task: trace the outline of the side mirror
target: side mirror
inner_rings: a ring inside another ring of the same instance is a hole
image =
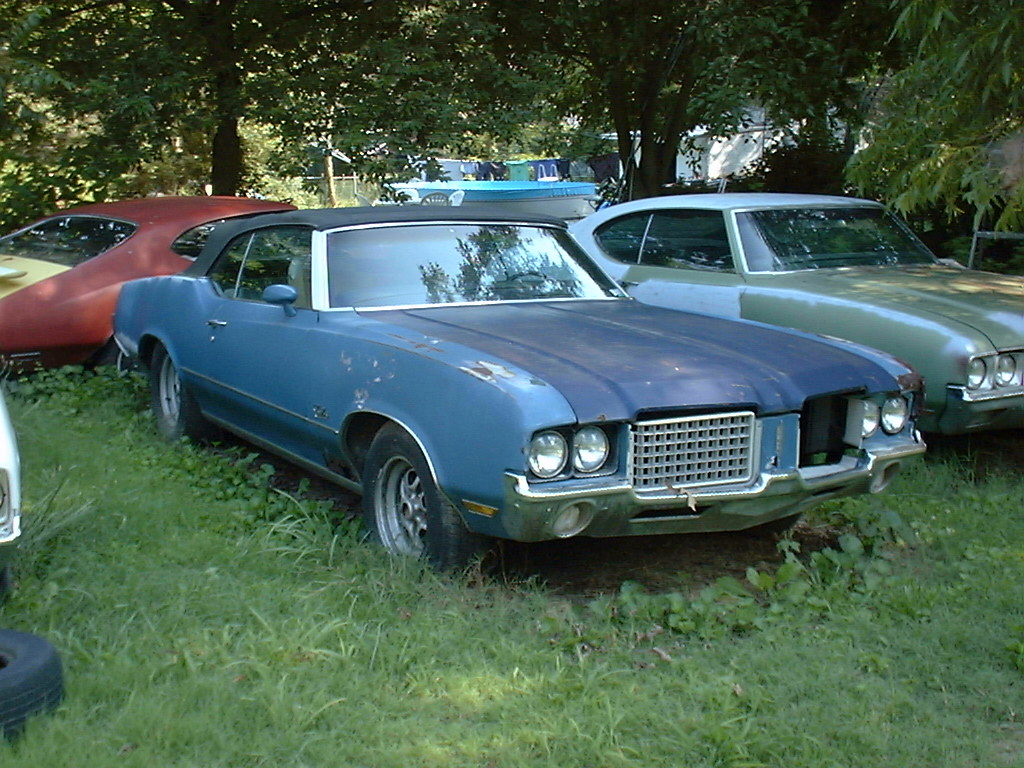
[[[294,287],[283,284],[273,284],[264,289],[262,296],[262,300],[267,303],[281,306],[285,312],[286,316],[291,317],[296,315],[296,310],[293,306],[298,297],[298,293]]]

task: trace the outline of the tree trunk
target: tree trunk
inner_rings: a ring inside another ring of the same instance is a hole
[[[676,181],[676,159],[680,137],[669,137],[664,141],[656,139],[647,131],[636,132],[628,130],[618,132],[618,145],[624,168],[625,178],[625,197],[630,200],[658,196],[662,194],[665,186]]]
[[[242,86],[243,78],[240,63],[240,56],[245,47],[238,39],[234,16],[238,0],[218,0],[218,2],[199,4],[198,21],[203,38],[206,42],[203,57],[210,73],[215,125],[211,143],[211,186],[214,195],[237,195],[240,189],[244,170],[243,149],[239,129],[239,122],[244,112],[245,102]]]
[[[238,195],[243,173],[243,151],[238,128],[239,120],[237,116],[222,115],[215,130],[212,143],[212,158],[211,175],[212,195]]]
[[[636,90],[636,96],[632,97],[634,85],[619,76],[613,76],[608,84],[606,93],[617,135],[618,150],[623,164],[625,176],[623,194],[627,200],[663,195],[665,185],[676,182],[676,159],[683,129],[688,129],[685,110],[680,108],[681,95],[667,104],[662,99],[657,77],[650,74]]]

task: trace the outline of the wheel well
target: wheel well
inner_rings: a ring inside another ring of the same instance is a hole
[[[138,360],[147,367],[150,367],[151,360],[155,349],[161,342],[156,338],[152,336],[145,336],[139,341],[138,352]]]
[[[100,366],[116,364],[119,353],[119,349],[111,336],[101,347],[100,347],[91,354],[83,364],[87,368],[95,368]]]
[[[387,418],[378,414],[370,413],[356,413],[351,416],[343,429],[342,444],[343,451],[350,461],[353,469],[357,475],[361,476],[367,452],[374,438],[383,427],[394,422]]]

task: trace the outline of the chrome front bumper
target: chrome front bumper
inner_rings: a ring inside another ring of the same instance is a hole
[[[524,476],[508,472],[504,479],[504,505],[487,521],[472,513],[465,515],[472,528],[487,533],[521,541],[537,541],[576,535],[603,537],[673,533],[727,531],[740,530],[797,514],[830,498],[884,490],[903,461],[926,451],[921,437],[917,436],[884,451],[866,452],[859,457],[845,457],[839,464],[804,468],[782,473],[761,473],[751,485],[685,489],[673,494],[638,494],[630,484],[598,484],[591,482],[560,483],[556,490],[529,484]],[[577,521],[572,526],[563,524],[572,517]]]
[[[961,434],[985,430],[1024,428],[1024,391],[1013,389],[976,394],[958,386],[948,386],[945,406],[937,419],[933,414],[923,414],[919,422],[922,429],[947,434]]]

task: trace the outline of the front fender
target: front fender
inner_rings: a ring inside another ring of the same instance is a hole
[[[743,297],[743,315],[751,319],[845,339],[883,350],[913,367],[924,378],[926,409],[939,413],[945,406],[947,385],[964,383],[967,360],[973,355],[992,351],[992,346],[983,335],[965,326],[928,319],[891,309],[830,299],[797,291],[772,291],[752,287]]]
[[[524,472],[526,447],[532,434],[542,428],[576,423],[577,417],[564,396],[553,387],[521,370],[496,361],[475,358],[469,349],[452,344],[438,345],[426,348],[394,338],[389,346],[369,348],[344,358],[350,367],[367,371],[350,393],[346,393],[344,435],[359,414],[370,414],[400,424],[419,442],[427,457],[439,486],[454,501],[469,499],[481,504],[500,505],[503,495],[502,478],[507,471]]]

